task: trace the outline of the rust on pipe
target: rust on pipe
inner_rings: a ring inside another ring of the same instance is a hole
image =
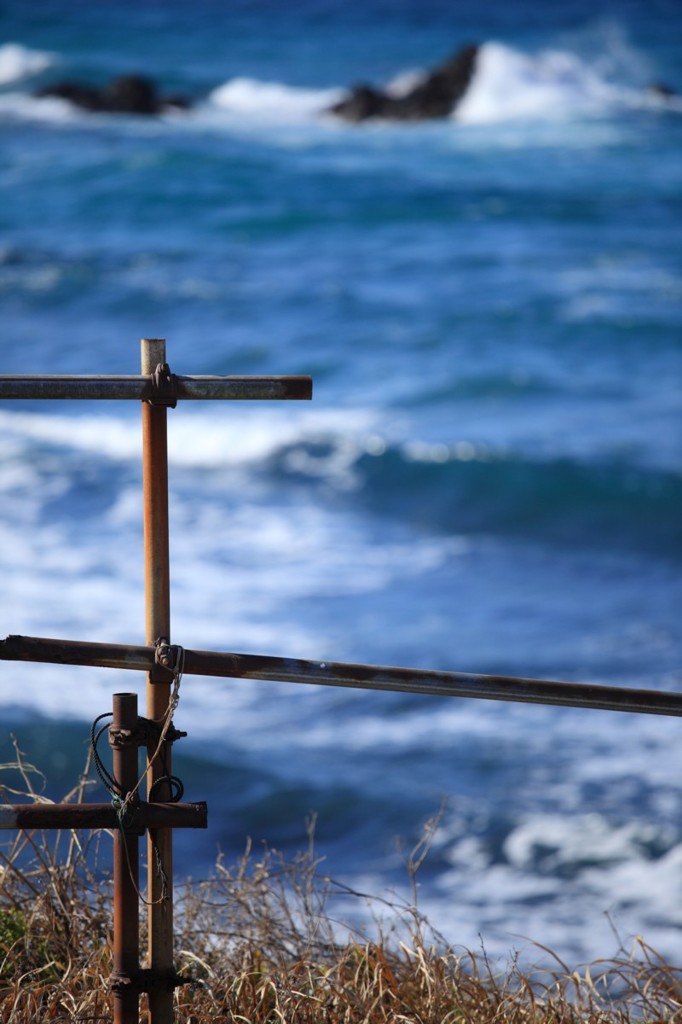
[[[165,405],[142,401],[145,604],[145,636],[147,644],[153,644],[160,638],[170,639],[170,600],[168,501],[167,410]],[[160,976],[174,974],[173,949],[173,879],[172,830],[167,827],[150,830],[147,843],[148,865],[148,955],[151,972]],[[167,782],[163,780],[172,774],[172,745],[165,740],[159,752],[152,746],[148,751],[147,790],[149,802],[169,800],[170,794]],[[152,665],[147,675],[146,698],[147,718],[161,725],[168,709],[171,692],[169,673]],[[158,368],[166,365],[165,339],[141,339],[141,374],[152,377]],[[173,1024],[173,991],[160,990],[149,993],[150,1024]]]
[[[160,637],[170,637],[169,533],[168,517],[167,409],[146,401],[142,405],[144,541],[145,589],[145,636],[147,643],[152,644]],[[165,362],[165,343],[160,340],[146,340],[142,342],[142,367]],[[157,719],[163,716],[168,703],[167,698],[165,704],[158,701],[159,715],[147,717]]]
[[[476,699],[481,699],[682,717],[682,693],[658,690],[505,676],[315,661],[267,656],[185,649],[184,675],[276,681]],[[139,670],[149,670],[155,663],[155,647],[134,646],[14,636],[10,636],[0,643],[0,660],[11,660]]]
[[[111,829],[119,828],[120,822],[116,808],[110,803],[72,804],[37,803],[33,804],[0,804],[0,830],[39,830],[62,829],[70,830]],[[203,829],[207,827],[207,806],[205,802],[149,803],[139,800],[125,819],[124,832],[140,833],[150,827],[188,828]]]
[[[155,397],[153,375],[155,367],[148,374],[99,376],[67,375],[36,376],[0,375],[0,399],[87,400],[133,400],[152,401]],[[304,375],[245,376],[190,376],[172,375],[175,398],[179,400],[308,400],[312,398],[312,377]]]
[[[139,995],[130,982],[139,972],[139,841],[137,833],[116,829],[114,833],[113,871],[114,891],[114,927],[112,988],[114,1008],[114,1024],[137,1024],[139,1007]],[[124,800],[135,787],[138,780],[138,748],[131,744],[112,746],[113,774],[119,799]],[[118,693],[113,696],[112,729],[134,731],[138,725],[137,695],[133,693]]]
[[[10,635],[0,642],[0,660],[128,669],[139,671],[148,671],[154,664],[155,651],[153,647],[129,647],[124,645],[29,637],[18,635]]]

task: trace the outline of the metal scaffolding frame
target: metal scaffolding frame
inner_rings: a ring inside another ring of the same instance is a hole
[[[173,988],[185,982],[175,972],[173,953],[172,829],[207,827],[206,803],[179,803],[171,791],[171,746],[181,736],[172,723],[180,674],[310,684],[675,716],[682,716],[682,693],[513,677],[303,660],[280,657],[190,650],[171,644],[169,560],[167,410],[183,400],[306,400],[312,397],[312,380],[305,376],[241,377],[177,376],[168,369],[165,339],[142,339],[140,376],[0,376],[0,399],[137,400],[142,403],[143,512],[146,647],[10,635],[0,642],[0,660],[116,668],[146,673],[146,718],[138,717],[136,693],[115,693],[109,737],[113,761],[114,804],[0,805],[0,829],[114,828],[114,961],[111,982],[115,1024],[137,1024],[140,993],[148,993],[150,1024],[173,1024]],[[148,859],[149,967],[139,968],[139,836],[148,830]],[[139,799],[138,748],[147,747],[147,801]]]

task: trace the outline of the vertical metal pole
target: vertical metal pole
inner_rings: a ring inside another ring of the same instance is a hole
[[[114,836],[114,939],[112,988],[113,992],[115,1024],[138,1024],[139,999],[137,984],[139,969],[139,840],[138,835],[117,829]],[[120,744],[112,743],[113,775],[120,787],[120,794],[123,799],[135,786],[138,780],[138,747],[132,743]],[[132,732],[136,729],[138,717],[137,695],[133,693],[113,694],[113,714],[112,727],[114,736],[124,730]]]
[[[154,644],[161,636],[170,641],[170,607],[169,562],[167,428],[167,410],[165,406],[142,402],[144,533],[146,644]],[[149,994],[150,1024],[173,1024],[173,988],[171,979],[174,975],[173,951],[172,830],[167,827],[148,831],[148,867],[149,931],[148,960],[155,981]],[[169,682],[152,669],[147,678],[147,718],[160,723],[167,711],[171,690]],[[148,771],[148,798],[163,801],[170,796],[166,784],[154,785],[161,777],[171,774],[171,744],[167,743]],[[141,339],[141,374],[153,375],[158,364],[166,362],[165,339]]]

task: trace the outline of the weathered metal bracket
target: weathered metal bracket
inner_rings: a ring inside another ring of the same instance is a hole
[[[177,378],[171,372],[168,363],[158,363],[154,372],[151,377],[153,393],[153,397],[145,400],[151,405],[172,408],[177,406],[178,391],[177,386]]]
[[[180,662],[182,655],[182,648],[177,645],[171,645],[166,637],[159,637],[155,642],[154,646],[155,650],[155,665],[164,668],[174,676],[181,668]]]
[[[140,717],[137,721],[137,725],[134,729],[122,728],[110,725],[108,729],[108,737],[110,746],[115,749],[120,749],[128,746],[141,747],[154,747],[160,739],[162,729],[159,724],[149,719]],[[186,731],[179,730],[171,723],[167,730],[164,738],[166,742],[171,743],[188,735]]]
[[[192,979],[183,976],[175,972],[169,973],[163,973],[147,968],[142,968],[133,974],[117,973],[112,973],[110,977],[109,988],[112,994],[123,995],[128,993],[137,995],[159,991],[172,991],[176,988],[189,983]]]

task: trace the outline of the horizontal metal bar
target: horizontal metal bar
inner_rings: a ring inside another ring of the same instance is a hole
[[[254,655],[190,650],[184,649],[184,674],[216,677],[254,679],[454,697],[458,697],[675,716],[682,716],[682,694],[674,692],[490,675],[314,661]],[[7,660],[94,666],[149,671],[155,664],[156,650],[152,647],[119,645],[12,636],[0,642],[0,660]]]
[[[155,665],[155,648],[146,646],[131,646],[92,642],[86,642],[30,637],[18,635],[10,635],[0,642],[0,660],[31,662],[127,669],[138,671],[148,671]]]
[[[72,804],[31,803],[26,804],[0,805],[0,829],[87,829],[119,827],[119,820],[115,807],[110,803]],[[148,828],[168,827],[173,828],[207,828],[207,806],[205,802],[187,803],[149,803],[140,801],[132,807],[125,821],[125,831],[138,832]]]
[[[0,375],[0,399],[73,399],[138,400],[151,401],[158,397],[154,389],[153,377],[144,375],[108,376],[72,376],[66,375],[40,376]],[[177,400],[306,400],[312,398],[312,379],[308,376],[173,376]]]

